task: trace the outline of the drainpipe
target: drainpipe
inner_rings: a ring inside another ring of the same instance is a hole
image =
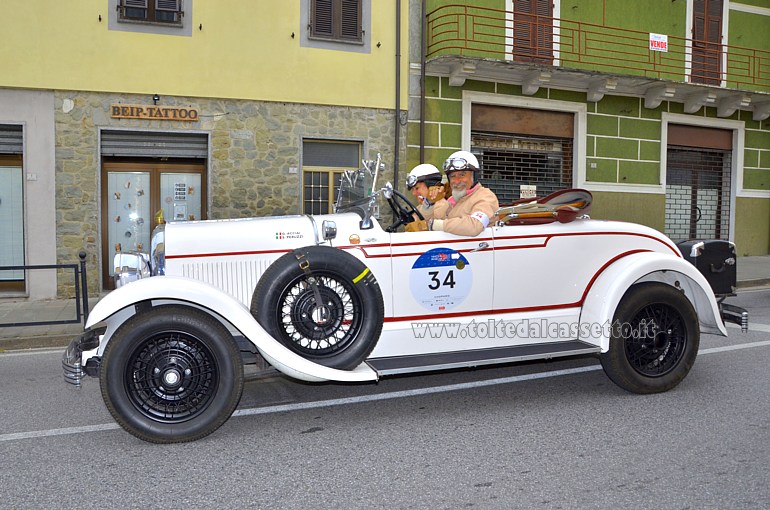
[[[421,71],[420,84],[420,116],[419,139],[420,146],[419,151],[419,161],[421,164],[425,162],[425,118],[424,120],[426,96],[425,92],[426,70],[426,57],[427,35],[427,16],[426,9],[427,0],[422,0],[421,5],[421,58],[420,67]]]
[[[394,186],[398,188],[399,151],[400,152],[400,77],[401,43],[401,0],[396,0],[396,43],[395,96],[395,116],[394,120],[395,130],[395,141],[394,172],[393,176],[394,182]]]

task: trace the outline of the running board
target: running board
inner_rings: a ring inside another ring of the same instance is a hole
[[[388,375],[471,367],[520,361],[599,353],[601,347],[575,340],[565,342],[534,344],[464,351],[368,359],[366,362],[381,376]]]

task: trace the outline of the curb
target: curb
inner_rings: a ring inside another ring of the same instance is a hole
[[[0,339],[0,353],[13,350],[21,350],[47,348],[66,348],[72,340],[78,334],[57,334],[55,335]]]
[[[762,287],[770,285],[770,278],[761,278],[758,279],[738,281],[736,285],[736,289],[741,289],[758,287]]]

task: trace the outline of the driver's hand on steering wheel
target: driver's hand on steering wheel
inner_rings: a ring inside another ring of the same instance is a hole
[[[405,225],[405,232],[413,232],[426,231],[428,230],[427,225],[427,220],[415,220]]]

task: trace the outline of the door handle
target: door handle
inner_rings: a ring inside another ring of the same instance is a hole
[[[483,250],[489,248],[489,244],[486,242],[480,242],[477,248],[471,250],[471,253]]]

